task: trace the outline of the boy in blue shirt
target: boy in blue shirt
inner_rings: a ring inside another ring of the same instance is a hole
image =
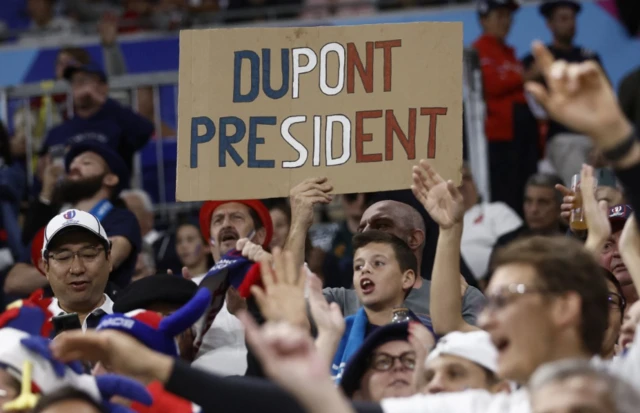
[[[390,323],[392,319],[395,308],[403,307],[404,300],[413,287],[417,275],[417,259],[407,244],[396,236],[377,230],[370,230],[356,235],[353,239],[354,252],[353,279],[354,288],[362,306],[355,315],[346,317],[346,328],[335,355],[331,369],[332,376],[339,381],[347,361],[355,354],[362,345],[368,335],[380,327]],[[431,328],[430,322],[425,319],[420,319],[415,314],[410,313],[413,319],[422,323]]]

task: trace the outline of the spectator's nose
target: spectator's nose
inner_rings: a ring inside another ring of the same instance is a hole
[[[444,382],[443,375],[439,373],[436,373],[436,374],[426,387],[426,389],[427,393],[431,394],[435,394],[446,391],[446,387]]]

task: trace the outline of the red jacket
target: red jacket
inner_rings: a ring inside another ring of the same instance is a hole
[[[489,142],[506,141],[511,141],[514,135],[513,118],[513,106],[517,103],[526,103],[524,93],[523,67],[520,61],[516,58],[514,49],[501,42],[497,38],[485,34],[478,38],[473,44],[479,55],[483,80],[483,88],[487,111],[487,117],[485,127],[485,132]]]

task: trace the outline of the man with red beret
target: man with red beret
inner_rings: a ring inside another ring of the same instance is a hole
[[[212,291],[212,303],[198,329],[198,335],[196,339],[196,359],[193,365],[224,375],[243,375],[247,368],[247,352],[244,340],[244,326],[232,313],[228,307],[234,307],[231,303],[242,303],[236,291],[241,285],[248,271],[255,263],[247,258],[237,249],[238,241],[244,238],[267,249],[273,234],[273,226],[269,211],[260,200],[235,200],[233,201],[209,201],[204,203],[200,211],[200,228],[205,239],[209,241],[212,255],[216,263],[209,271],[200,284]]]

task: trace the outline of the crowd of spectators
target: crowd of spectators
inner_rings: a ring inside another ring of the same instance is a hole
[[[633,212],[640,207],[640,144],[633,125],[640,125],[638,72],[630,73],[616,97],[596,53],[574,42],[581,3],[571,0],[546,0],[539,7],[553,38],[549,45],[535,44],[529,56],[517,57],[506,40],[519,5],[515,0],[479,0],[478,15],[483,33],[472,45],[479,57],[486,114],[483,133],[487,143],[491,196],[486,199],[479,193],[470,165],[464,161],[460,185],[443,179],[427,161],[415,162],[411,190],[333,195],[333,182],[318,176],[297,182],[286,199],[206,201],[168,227],[159,224],[150,194],[130,186],[135,154],[155,135],[172,133],[156,130],[153,102],[140,88],[138,107],[130,108],[110,97],[109,78],[127,72],[118,43],[118,33],[182,26],[185,21],[243,6],[205,1],[28,0],[26,4],[35,29],[47,27],[73,33],[79,23],[99,23],[105,67],[96,65],[83,48],[61,48],[56,61],[56,78],[69,83],[69,93],[33,100],[13,117],[11,133],[0,127],[0,309],[0,411],[182,412],[445,413],[488,413],[635,412],[640,402],[640,356],[636,328],[640,320],[640,229]],[[25,185],[28,168],[34,168],[34,186]]]
[[[34,44],[46,34],[47,39],[52,42],[68,39],[74,35],[94,33],[99,25],[116,22],[118,33],[136,33],[152,31],[171,31],[191,26],[257,22],[267,20],[294,18],[318,18],[322,17],[371,14],[378,10],[387,10],[448,4],[468,3],[468,0],[266,0],[10,0],[4,11],[0,12],[0,35],[7,40],[17,40],[22,44]]]

